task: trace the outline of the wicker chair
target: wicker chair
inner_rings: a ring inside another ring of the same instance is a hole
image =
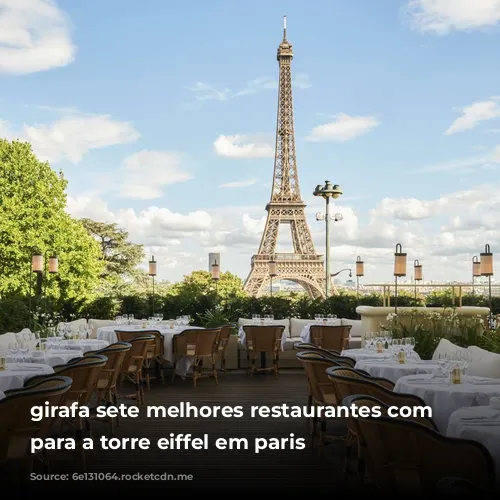
[[[386,405],[399,407],[403,406],[418,407],[426,406],[422,399],[417,396],[410,394],[405,394],[393,392],[394,384],[386,379],[373,377],[368,375],[360,374],[358,370],[347,369],[343,368],[331,368],[327,370],[327,375],[335,389],[339,401],[343,401],[346,397],[361,395],[372,397]],[[359,436],[355,421],[349,417],[348,422],[349,432],[350,436],[346,450],[346,465],[349,458],[352,446],[356,441],[358,445],[358,451],[357,466],[360,477],[364,477],[366,464],[370,458],[367,454],[366,447],[362,441],[359,441]],[[424,422],[432,428],[436,430],[436,426],[432,420],[427,417],[421,417]]]
[[[342,356],[339,351],[321,348],[314,344],[306,343],[299,343],[294,346],[294,348],[299,351],[317,352],[343,365],[354,368],[356,364],[356,360],[352,358],[346,356]]]
[[[226,358],[225,356],[230,337],[235,327],[235,324],[225,324],[220,327],[220,334],[218,344],[218,349],[217,353],[220,359],[220,363],[221,371],[226,375]]]
[[[311,342],[315,345],[322,348],[341,352],[348,348],[350,331],[352,327],[351,325],[343,326],[334,326],[312,325],[310,328],[310,332]]]
[[[151,369],[154,365],[157,369],[157,372],[160,376],[163,383],[165,382],[164,375],[164,346],[165,344],[164,337],[158,330],[142,330],[139,332],[135,332],[116,330],[115,331],[118,340],[122,342],[127,342],[139,336],[150,335],[154,336],[154,342],[149,344],[146,357],[144,361],[143,367],[145,382],[149,391],[150,389],[150,382],[152,378],[150,374]]]
[[[155,340],[155,336],[141,333],[128,340],[127,343],[131,344],[131,348],[126,353],[122,365],[120,376],[122,385],[124,380],[128,380],[134,384],[136,389],[135,394],[126,397],[136,400],[139,405],[144,405],[144,387],[145,383],[144,368],[144,364],[147,357],[148,350]],[[131,333],[129,332],[122,332],[116,331],[117,336],[122,342],[120,333]]]
[[[245,339],[247,355],[247,364],[250,369],[250,376],[253,376],[256,371],[264,371],[273,370],[277,379],[279,375],[279,353],[281,349],[281,344],[285,326],[279,325],[262,326],[252,325],[245,325],[243,328],[245,335]],[[269,368],[262,366],[259,370],[255,366],[255,362],[258,355],[264,355],[267,353],[271,353],[273,357],[273,367]]]
[[[118,401],[117,384],[127,352],[132,348],[132,344],[124,342],[118,342],[98,351],[87,352],[84,357],[92,356],[96,354],[105,356],[108,360],[106,364],[100,371],[96,386],[97,398],[97,404],[99,405],[103,403],[107,406],[118,406]],[[109,417],[109,422],[111,426],[111,435],[115,436],[115,420],[118,427],[120,418],[118,417]]]
[[[373,483],[385,493],[406,494],[410,492],[415,496],[433,494],[438,491],[437,483],[445,477],[455,477],[469,481],[489,491],[494,491],[495,483],[494,461],[486,448],[478,442],[469,440],[446,437],[429,427],[408,419],[393,418],[386,416],[373,416],[363,417],[353,415],[360,433],[372,459],[368,463]]]
[[[308,378],[309,388],[308,409],[313,407],[324,406],[333,406],[337,407],[339,402],[334,391],[334,388],[329,379],[326,373],[326,369],[335,366],[339,367],[338,363],[316,352],[311,352],[305,351],[297,353],[297,359],[301,361]],[[320,424],[320,430],[318,443],[320,454],[326,439],[337,439],[339,437],[327,436],[327,420],[323,411],[319,419],[315,414],[312,420],[312,441],[314,446],[318,436],[317,429],[318,421]],[[340,438],[345,440],[345,435]]]
[[[218,346],[221,328],[216,328],[212,329],[188,329],[179,334],[174,336],[173,340],[174,362],[174,367],[172,381],[176,378],[176,368],[179,358],[185,356],[193,358],[193,384],[196,389],[198,379],[203,376],[203,363],[204,359],[208,359],[212,366],[212,373],[216,383],[218,386],[218,378],[216,366],[216,358],[218,351]]]
[[[65,394],[61,405],[67,406],[71,406],[72,403],[76,403],[80,406],[88,406],[89,403],[95,391],[101,369],[105,366],[108,360],[107,357],[100,355],[94,355],[74,360],[70,363],[53,367],[55,375],[67,376],[72,379],[72,384],[70,389]],[[83,435],[84,429],[91,438],[92,433],[89,419],[81,416],[78,414],[75,418],[61,419],[61,426],[66,422],[75,429],[77,449],[81,456],[84,469],[86,466],[86,457],[83,448]],[[39,375],[30,378],[25,381],[25,387],[29,387],[41,380],[52,378],[54,375]]]
[[[34,406],[45,407],[46,401],[52,406],[59,406],[65,395],[70,388],[72,382],[71,378],[63,376],[53,376],[48,379],[40,381],[24,388],[5,391],[5,398],[0,400],[0,468],[10,461],[27,461],[31,473],[34,457],[39,459],[48,467],[48,458],[45,450],[31,454],[31,439],[37,438],[44,439],[50,436],[55,419],[54,417],[43,418],[37,422],[33,421],[31,411]]]

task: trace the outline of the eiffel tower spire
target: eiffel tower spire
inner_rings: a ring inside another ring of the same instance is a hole
[[[293,58],[292,46],[287,37],[286,15],[284,19],[283,39],[278,48],[277,57],[279,69],[278,102],[274,170],[271,198],[266,207],[268,215],[258,254],[253,256],[250,273],[245,283],[245,290],[250,294],[256,296],[262,295],[266,286],[270,282],[269,263],[276,262],[278,279],[294,281],[303,286],[311,297],[324,296],[325,282],[325,274],[323,256],[316,254],[315,248],[305,214],[305,204],[301,198],[295,149],[291,62]],[[292,233],[293,253],[276,253],[276,249],[279,227],[283,224],[289,225]]]

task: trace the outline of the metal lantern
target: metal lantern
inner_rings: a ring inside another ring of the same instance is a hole
[[[420,281],[423,279],[422,274],[422,264],[421,266],[418,260],[415,260],[414,263],[414,280],[416,281]]]
[[[398,243],[396,246],[396,251],[394,255],[395,256],[394,267],[394,276],[399,277],[406,276],[406,272],[407,254],[402,252],[402,246]]]
[[[269,262],[269,273],[270,277],[273,277],[277,276],[277,265],[275,261],[273,260]]]
[[[49,273],[54,274],[58,273],[58,257],[55,255],[53,255],[49,257],[48,270]]]
[[[211,269],[212,279],[216,281],[218,281],[220,278],[220,267],[217,263],[217,261],[215,261]]]
[[[151,261],[149,261],[149,276],[153,276],[153,277],[157,275],[157,263],[154,258],[154,256],[153,255]]]
[[[478,257],[476,256],[474,256],[472,260],[472,263],[473,277],[477,277],[481,276],[481,263]]]
[[[490,250],[490,246],[487,244],[484,252],[480,254],[480,268],[482,276],[493,276],[493,255]]]
[[[33,272],[42,273],[43,273],[43,255],[40,253],[36,253],[32,255],[32,268]]]
[[[364,276],[364,262],[362,261],[361,260],[360,256],[358,256],[356,262],[356,276],[359,277]]]

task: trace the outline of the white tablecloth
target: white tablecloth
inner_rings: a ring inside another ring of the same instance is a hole
[[[396,383],[394,390],[396,392],[414,394],[422,398],[425,403],[432,408],[432,417],[441,433],[446,433],[450,416],[455,411],[463,407],[480,406],[487,406],[491,397],[500,397],[500,379],[489,379],[478,377],[466,377],[463,384],[453,384],[440,378],[436,378],[432,375],[413,375],[400,378]]]
[[[0,391],[0,400],[5,398],[5,395],[3,391]]]
[[[83,351],[80,349],[69,349],[67,350],[58,350],[42,352],[43,351],[32,351],[29,358],[27,358],[27,362],[31,363],[44,364],[48,365],[52,367],[68,363],[72,359],[83,356]],[[6,359],[8,363],[16,362],[15,357],[7,353]]]
[[[62,340],[54,341],[49,339],[47,343],[47,351],[62,351],[73,350],[78,351],[81,353],[103,349],[109,345],[109,342],[103,340],[89,339],[67,340]],[[74,357],[81,355],[77,352]]]
[[[357,361],[368,359],[380,359],[378,360],[391,359],[392,355],[388,350],[384,350],[382,353],[378,353],[374,350],[363,348],[359,349],[347,349],[342,351],[341,354],[343,356],[349,357]],[[412,352],[412,359],[417,360],[421,359],[417,352]]]
[[[356,363],[355,368],[356,369],[364,370],[374,377],[381,377],[389,380],[395,383],[402,377],[411,375],[424,374],[429,374],[438,369],[439,367],[438,362],[426,361],[409,361],[404,364],[400,364],[395,361],[388,359],[362,359]]]
[[[45,364],[19,363],[7,363],[5,370],[0,371],[0,390],[4,392],[8,390],[22,388],[26,379],[36,375],[53,374],[54,370],[49,366]]]
[[[112,326],[102,327],[97,330],[97,338],[112,343],[118,342],[117,341],[115,330],[128,331],[137,332],[137,336],[141,334],[141,332],[154,330],[159,332],[163,335],[164,341],[164,359],[173,364],[173,337],[188,329],[204,329],[196,326],[175,326],[172,330],[170,327],[150,328],[143,329],[140,325],[123,325],[121,326]],[[192,357],[185,357],[178,359],[176,366],[176,374],[182,377],[185,377],[192,367]]]
[[[462,408],[457,410],[452,413],[450,417],[447,430],[446,435],[450,437],[474,440],[482,444],[487,448],[495,462],[497,476],[500,481],[500,410],[487,406],[474,406],[476,407]]]
[[[244,331],[243,327],[239,327],[238,333],[239,343],[244,347],[246,347],[246,335]],[[281,340],[281,349],[283,352],[284,348],[284,345],[288,339],[288,337],[284,331]]]
[[[336,322],[332,324],[328,325],[328,324],[323,325],[318,323],[312,322],[311,323],[304,326],[301,331],[300,336],[300,337],[304,343],[311,343],[310,328],[312,326],[341,326],[341,324],[340,320],[336,320]]]

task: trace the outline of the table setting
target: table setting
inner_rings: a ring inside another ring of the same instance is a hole
[[[337,315],[332,314],[325,316],[319,314],[315,315],[315,320],[308,324],[303,327],[300,336],[301,340],[305,343],[311,343],[310,332],[310,327],[315,325],[322,326],[340,326],[340,320],[338,320]]]
[[[352,358],[357,362],[366,360],[372,362],[376,361],[391,364],[399,364],[402,366],[410,362],[419,363],[422,361],[418,353],[414,351],[415,345],[415,338],[411,337],[407,337],[399,339],[393,339],[390,332],[382,332],[379,334],[367,334],[365,337],[365,347],[357,349],[347,349],[342,351],[340,355]]]
[[[275,325],[278,326],[275,321],[273,315],[266,315],[262,316],[253,314],[252,317],[252,322],[247,326],[271,326]],[[239,342],[242,346],[246,346],[246,335],[242,325],[238,331],[238,338]],[[286,331],[284,331],[281,340],[281,350],[284,350],[284,346],[288,338]]]
[[[440,368],[431,374],[405,376],[398,379],[394,388],[394,392],[414,394],[420,397],[432,410],[432,417],[441,432],[446,432],[450,416],[455,411],[464,407],[487,406],[492,397],[500,397],[500,379],[491,379],[484,377],[477,377],[462,374],[459,382],[450,374],[449,368],[442,364]]]
[[[36,375],[53,374],[54,372],[53,368],[44,363],[8,363],[2,362],[0,369],[0,391],[4,392],[8,390],[22,388],[26,379]],[[5,361],[5,357],[1,358]]]
[[[173,337],[181,333],[187,329],[204,329],[201,327],[190,325],[191,319],[189,315],[179,316],[175,319],[163,320],[163,315],[159,314],[134,324],[130,321],[130,315],[125,319],[122,317],[115,318],[116,326],[107,326],[98,328],[97,333],[97,337],[98,341],[104,341],[110,344],[114,343],[118,341],[115,331],[118,330],[129,332],[137,332],[138,336],[142,332],[154,330],[159,332],[164,337],[164,359],[173,364]],[[192,361],[191,357],[181,357],[176,364],[176,374],[183,378],[189,373],[192,367]]]
[[[495,463],[496,473],[500,478],[500,397],[492,397],[487,406],[482,406],[466,407],[458,409],[450,415],[447,427],[446,434],[449,437],[473,440],[482,444],[488,449]]]

